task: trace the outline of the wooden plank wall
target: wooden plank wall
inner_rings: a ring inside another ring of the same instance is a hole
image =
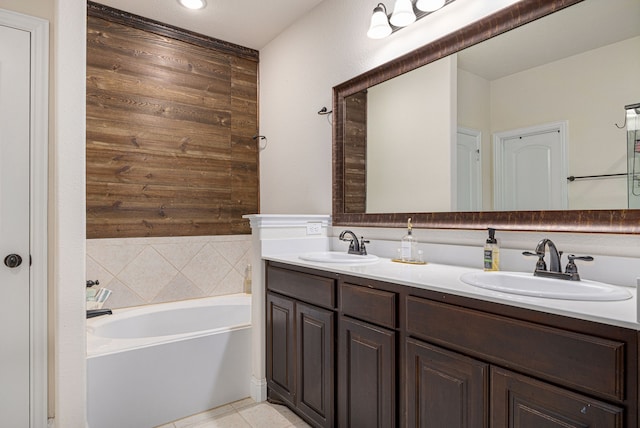
[[[258,57],[257,52],[175,28],[89,2],[88,9],[87,46],[86,159],[87,238],[250,234],[249,224],[241,215],[259,212],[258,144],[252,138],[258,131],[257,77]]]
[[[367,134],[366,130],[367,124],[367,91],[362,91],[345,97],[344,143],[344,162],[345,168],[344,177],[344,188],[345,200],[344,207],[345,213],[366,213],[366,168]]]

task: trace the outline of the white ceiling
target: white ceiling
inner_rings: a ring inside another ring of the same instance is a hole
[[[581,52],[628,38],[640,34],[640,0],[593,0],[582,3],[509,33],[509,43],[501,36],[461,52],[458,59],[460,67],[491,80]],[[324,0],[207,0],[207,7],[199,11],[189,10],[179,5],[177,0],[97,0],[98,3],[222,40],[258,50],[262,48],[283,31]]]
[[[189,10],[179,5],[177,0],[96,0],[101,4],[215,38],[247,47],[259,50],[294,22],[299,19],[323,0],[207,0],[207,7],[198,11]]]
[[[640,35],[640,0],[593,0],[583,2],[512,31],[503,36],[499,36],[460,52],[458,58],[458,66],[488,80],[492,80],[580,53]]]

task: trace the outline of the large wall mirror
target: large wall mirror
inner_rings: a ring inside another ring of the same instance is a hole
[[[418,226],[448,228],[479,229],[491,226],[511,230],[525,230],[622,233],[640,233],[640,203],[640,133],[626,117],[625,106],[640,103],[640,25],[640,4],[635,0],[558,0],[548,1],[524,0],[424,47],[334,87],[334,194],[333,221],[335,225],[402,226],[410,215]]]

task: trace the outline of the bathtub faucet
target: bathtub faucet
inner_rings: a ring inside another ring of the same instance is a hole
[[[109,309],[92,309],[86,311],[86,317],[87,319],[96,317],[104,315],[111,315],[113,310]]]

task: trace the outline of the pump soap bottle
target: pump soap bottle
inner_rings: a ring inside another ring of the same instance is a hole
[[[499,247],[497,241],[495,237],[495,229],[491,228],[488,228],[489,235],[486,241],[484,248],[484,271],[499,271]]]
[[[407,225],[407,235],[404,236],[401,241],[401,261],[406,262],[417,261],[417,242],[416,238],[412,234],[412,229],[411,218],[408,218]]]

